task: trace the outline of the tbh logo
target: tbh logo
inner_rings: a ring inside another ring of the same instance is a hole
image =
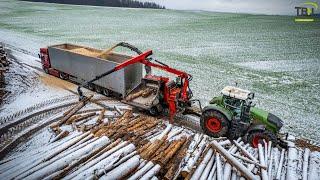
[[[306,2],[303,4],[307,7],[295,7],[297,15],[297,17],[295,19],[296,22],[312,22],[316,19],[314,19],[315,15],[315,12],[318,8],[318,4],[315,2]]]

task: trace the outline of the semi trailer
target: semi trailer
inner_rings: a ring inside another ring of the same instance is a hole
[[[104,51],[84,46],[69,44],[64,44],[53,45],[46,48],[40,48],[40,57],[43,69],[47,73],[65,80],[71,79],[80,84],[93,78],[109,69],[115,68],[113,67],[124,62],[132,57],[130,56],[113,52],[109,53],[107,57],[98,56]],[[115,95],[113,96],[123,97],[135,87],[139,85],[142,77],[142,64],[137,64],[125,68],[109,76],[101,78],[93,83],[89,83],[87,87],[91,90],[93,90],[108,96]]]

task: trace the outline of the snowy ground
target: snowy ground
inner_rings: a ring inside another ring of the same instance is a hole
[[[27,54],[18,48],[13,48],[7,47],[9,51],[9,61],[12,62],[9,70],[6,75],[6,80],[7,84],[6,89],[11,92],[9,96],[5,99],[4,103],[1,107],[0,113],[0,117],[7,116],[17,111],[21,110],[38,103],[51,99],[62,97],[71,94],[64,89],[75,89],[76,85],[71,83],[49,75],[45,74],[42,70],[41,64],[39,58],[29,54]]]

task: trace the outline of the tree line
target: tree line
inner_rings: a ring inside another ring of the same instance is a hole
[[[82,5],[102,6],[119,7],[141,8],[146,8],[161,9],[165,9],[165,6],[162,6],[157,4],[153,2],[142,2],[135,0],[24,0],[26,1],[39,2],[56,3],[63,4]]]

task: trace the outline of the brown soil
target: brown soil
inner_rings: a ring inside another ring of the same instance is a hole
[[[52,76],[48,75],[40,75],[39,78],[41,82],[47,86],[48,86],[58,89],[62,89],[60,88],[67,89],[74,89],[76,88],[75,84],[72,83],[58,78],[53,78]]]
[[[308,148],[312,151],[320,151],[320,147],[312,144],[307,140],[301,139],[297,139],[295,142],[296,146],[303,148]]]

